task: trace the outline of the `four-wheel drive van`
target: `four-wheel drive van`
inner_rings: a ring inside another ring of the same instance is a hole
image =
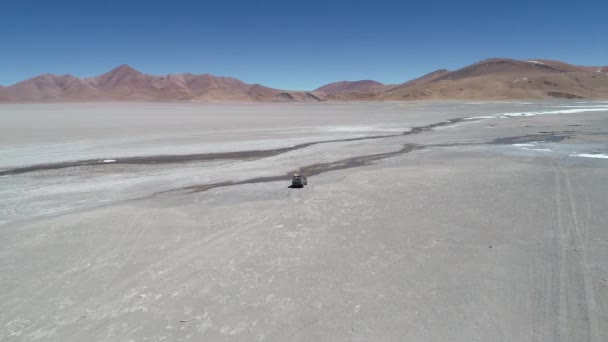
[[[298,174],[294,174],[292,178],[292,185],[290,185],[294,188],[303,188],[306,184],[307,186],[307,179],[305,176]]]

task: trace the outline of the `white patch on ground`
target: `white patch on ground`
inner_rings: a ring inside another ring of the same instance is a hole
[[[524,81],[528,80],[528,78],[524,77],[523,78],[519,78],[512,82],[513,84],[518,83],[518,82],[523,80]]]
[[[346,126],[330,127],[323,129],[329,132],[402,132],[411,130],[411,128],[394,127],[379,125],[373,126]]]
[[[538,61],[532,60],[530,60],[526,62],[537,64],[544,65],[546,64]]]
[[[522,150],[528,150],[544,152],[549,152],[553,150],[546,148],[531,148],[533,147],[537,146],[536,145],[532,143],[521,143],[517,144],[512,144],[513,147],[518,147]]]
[[[574,154],[570,154],[570,156],[577,157],[593,158],[602,159],[608,159],[608,155],[606,154],[596,154],[578,153],[572,153]]]
[[[425,249],[432,248],[436,246],[436,245],[440,243],[441,240],[437,239],[435,240],[434,240],[429,244],[423,247]]]
[[[523,112],[518,112],[504,113],[492,115],[473,117],[468,119],[487,119],[498,118],[521,117],[527,117],[539,115],[564,114],[572,114],[588,112],[599,112],[608,111],[608,105],[603,105],[601,106],[583,106],[576,108],[545,111]]]
[[[113,163],[117,161],[113,159],[105,159],[107,160],[102,160],[103,163]]]
[[[576,105],[558,105],[554,107],[563,108],[606,108],[608,105],[608,104],[580,104]]]

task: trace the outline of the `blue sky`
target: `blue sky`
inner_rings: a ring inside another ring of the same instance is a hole
[[[550,58],[585,65],[608,65],[608,0],[552,1],[431,1],[262,1],[136,1],[4,0],[0,5],[0,85],[8,85],[43,73],[70,74],[82,77],[96,76],[121,64],[128,64],[143,72],[154,74],[188,72],[232,76],[248,82],[286,89],[312,89],[329,82],[343,80],[373,79],[386,83],[399,83],[440,68],[455,69],[488,57],[533,58]]]

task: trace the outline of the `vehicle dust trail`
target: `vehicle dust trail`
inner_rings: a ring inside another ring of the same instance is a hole
[[[0,177],[4,176],[28,173],[32,172],[63,169],[76,167],[97,166],[125,164],[137,164],[142,165],[169,164],[208,161],[258,159],[270,157],[293,151],[302,149],[316,145],[332,143],[371,140],[423,133],[431,130],[435,128],[451,125],[464,121],[466,118],[456,118],[423,126],[419,126],[413,127],[409,130],[397,134],[379,135],[352,138],[336,139],[311,142],[299,144],[293,146],[266,150],[258,150],[240,151],[216,153],[203,153],[195,154],[173,155],[142,156],[118,158],[119,157],[90,159],[47,164],[41,164],[7,169],[0,171]]]

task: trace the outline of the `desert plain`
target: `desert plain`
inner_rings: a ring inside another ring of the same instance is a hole
[[[608,101],[543,101],[475,102],[469,101],[204,104],[120,103],[86,104],[7,104],[0,106],[0,341],[604,341],[608,340]],[[293,171],[307,174],[309,183],[304,189],[288,188]]]

